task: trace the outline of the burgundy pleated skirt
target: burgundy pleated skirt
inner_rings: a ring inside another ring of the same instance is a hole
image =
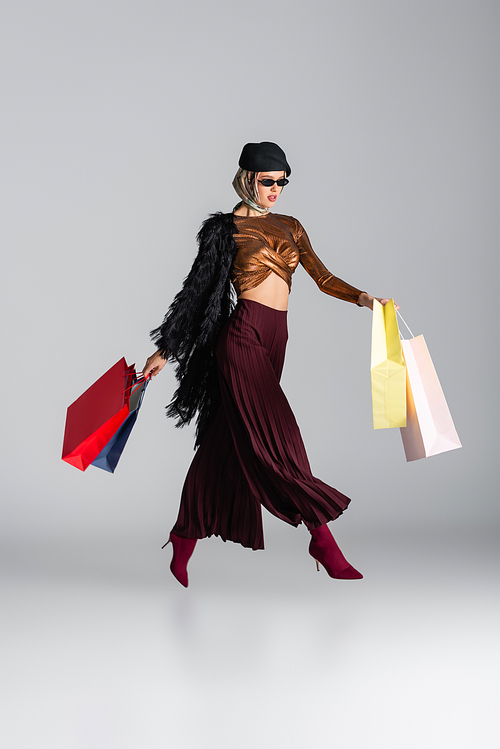
[[[283,367],[287,338],[287,312],[274,309],[250,300],[239,300],[219,339],[217,353],[222,404],[194,457],[184,484],[179,513],[173,532],[180,536],[196,539],[216,535],[254,549],[264,548],[261,506],[287,523],[298,526],[302,521],[310,530],[338,517],[349,506],[349,498],[313,476],[299,429],[289,404],[279,384]]]

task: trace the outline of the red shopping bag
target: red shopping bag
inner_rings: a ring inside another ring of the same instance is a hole
[[[102,376],[73,403],[68,407],[63,444],[62,459],[83,471],[92,463],[129,415],[130,388],[134,379],[135,365],[128,366],[123,357]]]

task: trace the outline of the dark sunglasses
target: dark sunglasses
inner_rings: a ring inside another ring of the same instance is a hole
[[[276,185],[282,187],[286,186],[289,182],[289,180],[285,178],[282,178],[277,180],[273,180],[269,178],[257,181],[264,186],[268,187],[272,187],[276,182]]]

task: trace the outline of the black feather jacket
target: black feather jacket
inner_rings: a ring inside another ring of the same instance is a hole
[[[161,325],[150,333],[162,356],[168,361],[175,363],[175,373],[179,384],[167,409],[167,415],[177,419],[176,426],[181,428],[197,416],[195,447],[199,445],[221,402],[216,361],[216,344],[222,329],[230,315],[235,303],[235,295],[230,278],[232,266],[236,252],[236,244],[233,236],[237,231],[232,213],[217,212],[204,221],[197,236],[199,251],[179,293],[175,297]]]

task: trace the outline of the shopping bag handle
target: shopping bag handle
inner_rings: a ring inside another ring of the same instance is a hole
[[[132,374],[135,378],[131,385],[129,385],[126,389],[125,387],[125,392],[128,390],[133,388],[141,384],[145,381],[150,379],[152,375],[148,375],[147,379],[142,373],[138,377],[136,371],[132,372],[134,373],[129,373],[124,375],[125,377],[130,375],[128,374]]]
[[[400,317],[405,326],[409,332],[412,338],[414,338],[415,337],[399,311],[400,310],[396,310],[397,315]],[[400,331],[400,336],[403,341],[404,339],[402,335]]]

